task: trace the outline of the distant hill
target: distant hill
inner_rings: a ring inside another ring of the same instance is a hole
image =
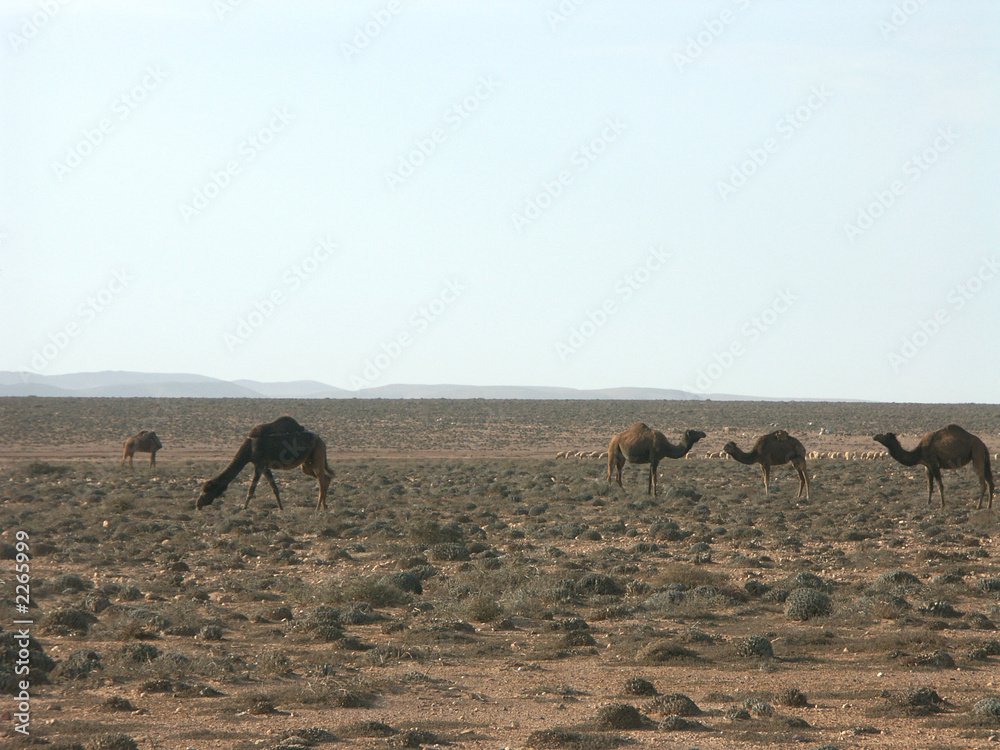
[[[31,373],[0,371],[0,396],[87,397],[293,398],[300,399],[322,398],[443,399],[626,400],[758,400],[750,397],[715,394],[709,396],[692,394],[683,390],[627,387],[585,390],[559,387],[392,384],[353,391],[334,387],[318,381],[264,382],[249,380],[226,381],[196,374],[148,373],[109,371],[48,376]]]

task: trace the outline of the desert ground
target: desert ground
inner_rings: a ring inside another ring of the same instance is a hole
[[[971,467],[945,473],[946,507],[928,503],[924,471],[884,459],[822,458],[810,461],[811,497],[797,500],[795,472],[788,466],[775,468],[767,497],[758,468],[710,457],[731,439],[748,451],[755,436],[783,427],[809,450],[845,455],[882,449],[870,436],[892,430],[911,448],[923,433],[956,421],[1000,452],[1000,406],[737,402],[342,401],[0,398],[0,619],[3,746],[98,750],[220,748],[243,750],[362,747],[545,748],[986,748],[1000,745],[1000,584],[997,508],[976,510],[977,482]],[[244,511],[250,468],[210,508],[193,509],[200,485],[224,467],[252,426],[288,413],[325,439],[334,472],[327,512],[316,512],[317,482],[297,471],[275,473],[285,507],[280,513],[265,481]],[[687,427],[708,433],[687,458],[660,463],[658,497],[646,493],[647,467],[626,465],[623,488],[607,484],[605,460],[556,457],[557,453],[605,451],[610,436],[641,420],[676,442]],[[138,453],[133,470],[119,466],[123,439],[143,428],[155,429],[163,444],[155,469]],[[21,628],[30,631],[28,726],[24,735],[18,691]],[[31,589],[27,613],[17,612],[19,573]]]

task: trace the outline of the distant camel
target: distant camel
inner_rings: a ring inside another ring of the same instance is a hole
[[[625,431],[613,437],[608,446],[608,470],[607,481],[610,483],[615,472],[618,485],[622,486],[621,473],[625,462],[650,465],[647,493],[652,493],[655,497],[657,490],[657,468],[660,461],[664,458],[678,459],[684,457],[698,441],[706,436],[704,432],[690,429],[685,431],[681,444],[676,446],[670,443],[662,432],[654,430],[643,423],[635,423]]]
[[[783,430],[777,430],[759,438],[749,453],[744,452],[732,440],[724,446],[724,451],[735,460],[745,465],[760,464],[762,471],[765,490],[765,495],[769,494],[770,470],[772,466],[785,464],[791,462],[798,474],[800,482],[797,497],[803,497],[803,489],[807,500],[809,496],[809,484],[806,469],[806,453],[801,442]]]
[[[254,475],[243,508],[247,508],[262,474],[271,486],[276,498],[279,509],[283,510],[278,489],[271,470],[289,470],[301,466],[303,473],[318,480],[320,491],[316,509],[327,509],[326,498],[329,486],[334,473],[327,463],[325,442],[317,435],[308,431],[291,417],[284,416],[272,422],[254,426],[231,462],[218,476],[206,481],[195,506],[199,509],[208,505],[220,496],[248,463],[253,463]]]
[[[156,452],[163,447],[155,432],[148,430],[142,430],[127,439],[124,444],[124,451],[121,465],[124,466],[126,459],[129,461],[129,466],[134,469],[133,461],[133,457],[136,452],[146,452],[150,453],[150,466],[154,468],[156,464],[155,459]]]
[[[992,508],[994,487],[988,450],[982,440],[955,424],[949,424],[945,428],[925,434],[913,451],[903,449],[894,433],[877,434],[872,438],[886,447],[893,459],[906,466],[922,465],[926,468],[930,503],[933,496],[934,483],[936,480],[941,496],[941,507],[944,508],[944,493],[941,469],[954,470],[972,462],[980,483],[980,492],[977,509],[981,509],[988,485],[989,497],[988,508]]]

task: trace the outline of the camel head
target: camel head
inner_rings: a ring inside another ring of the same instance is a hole
[[[723,448],[724,453],[731,454],[735,451],[739,449],[734,441],[728,441]]]
[[[200,509],[211,504],[214,500],[222,495],[226,488],[226,486],[214,480],[207,480],[203,486],[201,493],[196,502],[196,509]]]
[[[684,442],[689,448],[702,439],[706,437],[706,433],[698,430],[689,429],[684,432]]]
[[[873,440],[889,448],[890,443],[894,444],[898,444],[897,434],[890,432],[883,434],[878,434],[873,436]]]

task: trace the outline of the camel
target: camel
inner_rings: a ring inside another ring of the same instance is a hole
[[[316,510],[327,509],[326,498],[331,479],[335,474],[326,461],[326,445],[318,435],[308,431],[291,417],[284,416],[272,422],[258,425],[251,429],[248,436],[229,465],[217,476],[206,481],[196,502],[197,509],[207,506],[220,496],[248,463],[253,463],[254,473],[243,509],[248,508],[261,475],[265,477],[273,490],[279,510],[283,509],[278,489],[271,470],[289,470],[301,466],[303,473],[318,480],[320,490]]]
[[[940,492],[942,510],[944,506],[944,494],[941,469],[955,470],[972,462],[980,483],[980,492],[977,509],[981,509],[988,485],[989,497],[988,508],[992,508],[994,489],[989,452],[981,439],[955,424],[949,424],[945,428],[925,434],[915,449],[909,450],[902,448],[895,433],[874,435],[873,439],[886,447],[891,457],[905,466],[923,465],[926,469],[930,504],[932,502],[935,480]]]
[[[724,451],[735,460],[745,465],[760,464],[762,471],[765,490],[765,495],[769,494],[770,472],[772,466],[785,464],[791,462],[798,474],[800,483],[796,497],[802,497],[809,498],[809,483],[806,471],[806,452],[801,442],[788,434],[785,430],[777,430],[759,438],[749,453],[744,452],[732,440],[724,446]]]
[[[133,461],[133,457],[136,452],[146,452],[150,453],[150,466],[154,468],[156,464],[155,460],[156,452],[163,447],[155,432],[148,430],[142,430],[127,439],[124,444],[124,451],[121,466],[124,466],[127,458],[130,468],[134,469]]]
[[[643,423],[635,423],[625,431],[615,435],[609,443],[608,452],[608,471],[607,480],[610,484],[615,471],[617,484],[622,487],[621,471],[626,462],[650,465],[647,493],[656,496],[657,488],[657,468],[660,461],[664,458],[678,459],[684,457],[698,441],[706,436],[705,432],[689,429],[685,431],[680,445],[674,445],[669,442],[662,432],[654,430]]]

